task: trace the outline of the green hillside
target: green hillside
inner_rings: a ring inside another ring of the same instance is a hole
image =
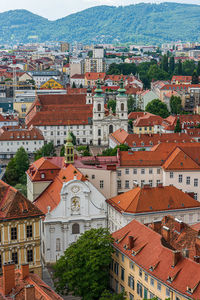
[[[147,44],[181,40],[184,41],[200,41],[200,5],[195,5],[172,3],[151,4],[147,3],[136,4],[123,7],[105,6],[99,6],[91,8],[85,10],[55,21],[50,21],[44,18],[40,17],[25,10],[15,10],[6,12],[0,14],[0,43],[13,42],[29,42],[35,40],[31,37],[37,36],[37,41],[41,42],[48,41],[58,41],[65,40],[71,42],[76,40],[86,43],[93,43],[102,42],[107,43],[118,42],[147,43]]]

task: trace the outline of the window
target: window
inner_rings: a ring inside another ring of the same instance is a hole
[[[27,225],[27,238],[33,237],[32,236],[32,225]]]
[[[93,173],[92,178],[93,179],[95,179],[95,175]]]
[[[141,174],[145,174],[145,169],[141,169]]]
[[[121,189],[121,180],[118,180],[117,183],[117,188],[120,189]]]
[[[12,227],[11,230],[11,240],[17,240],[17,227]]]
[[[137,285],[137,293],[142,299],[142,284],[138,282]]]
[[[188,175],[186,178],[186,184],[189,185],[190,185],[190,177]]]
[[[72,234],[79,234],[80,232],[80,227],[78,223],[76,223],[72,225]]]
[[[183,177],[180,173],[179,175],[178,180],[179,183],[182,183]]]
[[[129,180],[125,180],[125,188],[129,188]]]
[[[157,169],[157,174],[160,174],[160,169]]]
[[[17,266],[18,262],[18,253],[17,252],[13,252],[12,255],[12,260]]]
[[[170,289],[168,288],[166,288],[166,296],[169,297],[170,297]]]
[[[197,200],[198,196],[198,194],[196,193],[194,193],[194,199]]]
[[[134,296],[130,293],[129,294],[129,300],[134,300]]]
[[[124,268],[121,267],[121,280],[124,281],[124,280],[125,274],[124,276],[125,272]]]
[[[154,279],[152,278],[150,278],[150,283],[153,287],[154,285]]]
[[[137,174],[137,169],[133,169],[133,174]]]
[[[141,180],[141,187],[143,187],[145,183],[145,180]]]
[[[153,173],[153,169],[149,169],[149,174],[152,174]]]
[[[99,103],[97,107],[97,110],[100,111],[101,111],[101,104]]]
[[[198,178],[195,178],[194,181],[194,186],[197,187],[198,185]]]
[[[174,178],[174,176],[173,172],[170,172],[170,178]]]
[[[33,250],[32,249],[28,249],[27,252],[27,262],[33,262]]]
[[[127,174],[129,174],[129,169],[127,167],[125,170],[125,174],[129,175]]]
[[[161,290],[161,283],[159,282],[157,282],[157,288],[160,292]]]
[[[130,269],[134,270],[134,264],[135,263],[131,262],[129,264]]]
[[[119,265],[116,261],[114,264],[114,272],[117,276],[119,272]]]
[[[117,176],[121,176],[121,170],[118,170],[117,172]]]
[[[142,277],[142,269],[139,269],[139,276]]]
[[[101,136],[101,129],[98,129],[98,136]]]
[[[104,181],[102,180],[100,180],[100,188],[104,188]]]
[[[124,262],[124,254],[122,254],[122,262]]]
[[[60,238],[56,238],[56,251],[60,251]]]
[[[121,111],[124,111],[124,103],[121,103]]]
[[[144,278],[145,276],[145,281],[148,282],[148,274],[145,273]]]
[[[152,188],[153,184],[153,181],[151,180],[149,180],[149,184]]]
[[[42,179],[46,178],[45,177],[45,173],[42,173],[41,176]]]
[[[109,134],[113,133],[113,125],[109,125]]]
[[[128,277],[128,286],[132,289],[134,290],[134,277],[130,275]]]
[[[156,183],[157,187],[160,183],[160,180],[157,180]]]

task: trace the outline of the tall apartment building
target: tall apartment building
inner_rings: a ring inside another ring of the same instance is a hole
[[[104,58],[104,48],[100,46],[95,46],[93,50],[93,58],[102,58],[100,59]]]
[[[85,61],[85,73],[88,72],[96,72],[98,73],[105,72],[105,60],[102,58],[86,58]]]
[[[61,51],[62,52],[68,52],[70,48],[70,44],[66,42],[61,42],[61,49],[60,47]]]

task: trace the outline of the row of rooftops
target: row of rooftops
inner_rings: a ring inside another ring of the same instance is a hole
[[[188,299],[200,299],[200,264],[196,262],[200,254],[199,250],[200,241],[198,236],[197,238],[197,233],[193,234],[195,237],[191,243],[193,249],[195,249],[195,253],[197,257],[193,260],[182,255],[179,247],[176,248],[177,244],[163,238],[168,235],[168,226],[169,222],[167,220],[171,217],[167,217],[163,220],[162,229],[163,235],[134,220],[124,227],[113,233],[112,235],[114,239],[114,248],[122,253],[142,269],[145,273],[163,283],[167,287],[183,295],[188,297]],[[170,233],[170,237],[172,237],[171,231],[174,231],[171,227]],[[175,233],[174,238],[177,236]]]
[[[28,129],[26,126],[4,126],[0,128],[0,141],[18,141],[25,140],[32,141],[30,140],[36,141],[34,140],[39,140],[43,141],[44,139],[44,137],[41,131],[38,129],[32,126],[31,125]]]

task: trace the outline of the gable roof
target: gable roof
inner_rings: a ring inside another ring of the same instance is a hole
[[[60,202],[60,193],[64,182],[67,182],[74,179],[75,175],[77,180],[84,181],[86,180],[82,173],[71,164],[66,167],[67,168],[62,168],[59,172],[58,174],[53,181],[34,202],[34,205],[37,207],[45,214],[48,212],[48,206],[50,207],[50,211],[57,207],[57,206]]]
[[[19,191],[7,184],[1,180],[0,181],[0,220],[5,220],[26,218],[33,217],[38,217],[43,215],[42,211],[36,207],[26,198]]]
[[[107,200],[108,203],[114,207],[114,208],[122,213],[139,213],[159,211],[167,211],[186,208],[196,208],[194,207],[200,208],[200,203],[185,193],[173,186],[167,186],[153,187],[153,188],[144,186],[146,187],[140,188],[142,187],[137,187],[131,190]]]
[[[167,286],[185,295],[189,298],[196,299],[200,299],[200,287],[199,283],[200,265],[197,263],[187,258],[184,258],[180,255],[175,266],[172,267],[175,255],[174,251],[168,248],[162,244],[161,236],[149,228],[133,219],[129,224],[112,234],[114,240],[114,247],[127,256],[130,260],[134,262],[148,274],[161,281]],[[130,249],[127,247],[130,235],[133,237],[133,247]],[[187,292],[187,287],[194,289],[193,294]],[[167,280],[174,274],[176,277],[171,281]],[[155,266],[155,269],[150,267]]]

